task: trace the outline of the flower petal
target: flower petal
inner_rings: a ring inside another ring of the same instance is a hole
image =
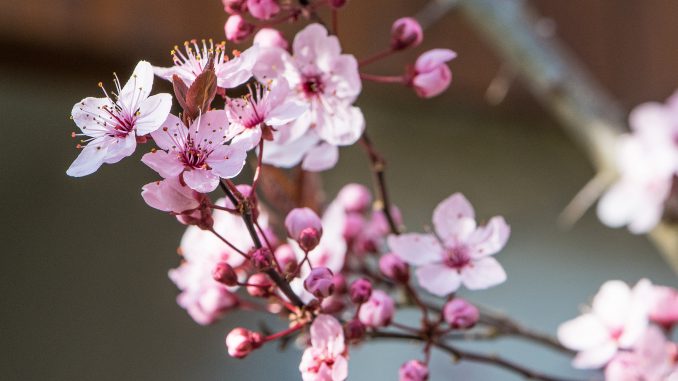
[[[335,146],[324,142],[309,149],[302,163],[302,168],[307,171],[318,172],[329,169],[335,166],[338,161],[339,155],[338,148]]]
[[[181,120],[176,116],[169,113],[159,129],[155,130],[150,133],[156,145],[162,149],[167,150],[176,150],[184,147],[176,147],[178,143],[182,144],[188,134],[188,130]]]
[[[609,341],[609,331],[601,321],[593,313],[587,313],[566,322],[560,325],[557,332],[558,340],[566,347],[573,350],[581,351],[600,346]]]
[[[495,216],[485,225],[475,230],[468,239],[468,244],[472,250],[471,255],[475,258],[479,258],[497,253],[505,246],[510,234],[510,228],[502,216]]]
[[[408,233],[400,235],[390,235],[387,240],[388,245],[391,251],[403,260],[413,265],[419,266],[433,263],[440,262],[443,255],[443,249],[435,237],[429,234]]]
[[[418,268],[415,273],[420,285],[432,294],[442,297],[446,296],[457,290],[461,283],[461,279],[457,270],[441,264],[430,264]]]
[[[120,91],[118,101],[127,106],[130,112],[134,113],[137,105],[141,102],[147,99],[151,92],[154,76],[153,69],[150,63],[142,60],[136,66],[130,78]]]
[[[177,176],[184,170],[184,165],[177,159],[177,155],[174,153],[168,153],[161,150],[143,154],[141,161],[159,174],[164,178],[168,178]]]
[[[172,99],[171,94],[163,93],[151,96],[141,103],[139,107],[139,116],[136,121],[135,126],[136,130],[136,134],[140,136],[148,134],[156,130],[167,120],[172,104]]]
[[[193,169],[188,171],[183,172],[183,178],[186,184],[191,188],[198,192],[203,193],[208,193],[216,189],[219,183],[219,177],[210,171],[202,169]]]
[[[214,150],[206,160],[214,173],[223,178],[231,178],[237,176],[242,171],[247,155],[244,145],[245,141],[238,144],[224,145],[215,148]]]
[[[485,257],[477,260],[474,260],[468,265],[461,269],[461,277],[463,285],[470,290],[486,289],[502,283],[508,278],[503,268],[499,262],[492,257]]]
[[[107,147],[102,145],[102,139],[98,139],[92,141],[84,147],[78,156],[68,169],[66,173],[70,176],[75,177],[80,177],[88,175],[95,172],[104,162],[107,152]]]
[[[617,352],[617,347],[613,342],[609,341],[602,345],[579,353],[577,355],[572,362],[573,367],[580,369],[594,369],[601,368],[611,360]]]
[[[453,243],[463,241],[474,231],[476,227],[474,209],[468,200],[460,193],[455,193],[438,204],[433,214],[433,222],[436,232],[440,238],[447,242]]]

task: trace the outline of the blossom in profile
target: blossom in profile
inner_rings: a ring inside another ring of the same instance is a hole
[[[435,97],[445,91],[449,86],[452,80],[452,74],[447,62],[454,59],[457,55],[454,51],[447,49],[433,49],[422,54],[416,61],[414,67],[410,84],[414,89],[418,96],[425,98]]]
[[[232,178],[239,174],[244,165],[246,157],[246,150],[243,144],[224,144],[233,137],[229,130],[228,120],[224,110],[212,110],[201,115],[187,127],[179,118],[171,114],[167,118],[162,127],[151,134],[155,142],[162,150],[155,150],[143,156],[142,161],[165,178],[182,175],[183,181],[191,188],[202,193],[207,193],[217,188],[220,178]]]
[[[444,296],[456,291],[462,284],[470,290],[485,289],[503,283],[506,279],[506,273],[497,260],[491,257],[504,247],[510,234],[510,229],[502,216],[495,216],[484,226],[477,226],[473,207],[461,193],[455,193],[437,206],[433,215],[433,223],[436,235],[412,233],[388,236],[388,244],[392,252],[411,265],[417,266],[416,275],[421,286],[435,295]]]
[[[303,381],[342,381],[348,378],[348,372],[347,349],[345,343],[344,333],[341,324],[332,316],[323,314],[316,317],[310,328],[311,346],[304,351],[299,367]]]
[[[73,137],[83,137],[77,147],[81,149],[80,154],[67,170],[68,176],[79,177],[88,175],[98,170],[103,163],[113,164],[130,155],[135,151],[138,137],[142,137],[160,128],[170,112],[172,95],[164,93],[150,96],[153,80],[152,66],[147,61],[140,61],[136,66],[130,79],[122,87],[116,74],[115,79],[116,92],[110,94],[100,85],[106,97],[100,98],[88,97],[73,106],[71,117],[82,132],[79,134],[73,133]]]
[[[648,232],[659,223],[664,212],[665,204],[670,194],[674,178],[678,172],[678,146],[675,141],[678,136],[678,107],[676,107],[678,96],[674,95],[666,104],[646,103],[638,106],[630,114],[631,133],[619,137],[616,148],[616,165],[620,176],[618,180],[603,196],[598,205],[598,216],[604,224],[613,227],[627,226],[632,233],[639,234]]]
[[[262,82],[284,78],[293,90],[290,95],[310,105],[309,109],[299,118],[290,124],[287,131],[281,134],[273,141],[280,146],[268,153],[264,152],[264,159],[267,163],[283,167],[293,166],[302,161],[305,156],[321,156],[319,150],[327,151],[323,143],[333,147],[350,145],[356,142],[364,130],[364,118],[360,109],[352,105],[362,90],[357,61],[352,55],[341,53],[341,47],[336,36],[330,36],[324,27],[318,24],[311,24],[298,33],[293,41],[292,56],[286,50],[276,47],[262,48],[259,60],[255,68],[255,76]],[[323,156],[326,162],[306,164],[312,170],[324,170],[332,167],[336,162],[337,155],[333,152]],[[303,138],[303,143],[291,143]]]
[[[184,42],[184,52],[176,45],[171,52],[174,64],[170,67],[153,67],[153,72],[159,77],[171,81],[176,74],[188,87],[194,82],[197,76],[201,74],[207,66],[210,58],[213,57],[215,75],[217,76],[217,86],[221,88],[234,88],[244,83],[252,77],[252,72],[258,56],[258,50],[256,46],[237,53],[234,57],[229,58],[225,43],[215,44],[212,39],[199,42],[195,40]]]
[[[636,345],[648,326],[648,312],[651,298],[652,286],[648,280],[643,279],[632,289],[625,283],[621,281],[609,281],[604,283],[594,298],[590,311],[586,312],[574,319],[561,324],[558,330],[558,339],[566,347],[578,352],[573,361],[573,366],[582,369],[602,367],[610,361],[620,349],[628,350]]]

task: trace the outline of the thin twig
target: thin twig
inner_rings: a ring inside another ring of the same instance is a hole
[[[365,131],[363,134],[360,141],[370,159],[375,185],[379,194],[379,204],[378,206],[383,212],[389,225],[390,229],[393,234],[399,234],[399,230],[392,213],[391,205],[385,180],[385,176],[384,172],[386,163],[381,155],[376,150],[371,140]]]

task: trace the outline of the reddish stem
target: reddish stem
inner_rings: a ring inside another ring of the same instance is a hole
[[[391,55],[395,52],[392,48],[387,48],[359,61],[359,66],[362,67],[387,57]]]
[[[361,79],[375,82],[380,83],[387,83],[404,84],[408,83],[405,76],[384,76],[364,73],[360,73]]]

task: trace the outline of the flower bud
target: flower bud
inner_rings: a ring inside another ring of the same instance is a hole
[[[399,381],[424,381],[428,380],[429,375],[429,371],[427,365],[420,361],[416,360],[410,360],[402,365],[399,370]]]
[[[382,274],[389,279],[397,282],[404,283],[408,282],[409,278],[409,268],[407,264],[399,257],[395,254],[389,253],[382,256],[379,260],[379,268]]]
[[[414,72],[408,83],[415,91],[419,97],[426,98],[434,97],[445,91],[449,86],[452,80],[452,73],[446,63],[456,57],[456,53],[450,50],[444,49],[433,49],[422,54],[416,61],[414,68]]]
[[[445,320],[451,328],[458,329],[467,329],[473,327],[479,319],[479,309],[464,299],[456,298],[446,303],[443,309],[443,315]]]
[[[391,49],[396,50],[402,50],[420,45],[423,39],[423,31],[421,26],[417,20],[411,17],[404,17],[395,21],[391,30]]]
[[[341,294],[345,294],[347,291],[347,286],[345,277],[341,274],[337,274],[333,276],[334,290],[334,294],[340,295]]]
[[[361,322],[369,327],[381,327],[389,325],[393,317],[395,309],[395,305],[393,299],[386,293],[380,290],[374,290],[370,298],[366,303],[362,304],[358,315]]]
[[[293,274],[297,269],[298,265],[298,261],[294,250],[291,246],[287,244],[283,244],[276,249],[274,255],[284,274]]]
[[[245,358],[249,353],[258,348],[262,345],[263,341],[261,334],[242,328],[234,328],[226,337],[225,342],[230,356],[237,358]]]
[[[246,0],[222,0],[225,12],[229,14],[240,14],[246,11],[247,7]]]
[[[361,278],[352,283],[349,291],[350,295],[351,301],[356,304],[360,304],[364,303],[368,301],[372,293],[372,284],[367,279]]]
[[[214,280],[227,286],[236,286],[238,282],[238,278],[236,273],[234,269],[228,263],[224,262],[219,262],[216,266],[212,274]]]
[[[652,292],[649,315],[650,319],[663,327],[669,328],[678,322],[678,290],[670,287],[660,286],[654,286]]]
[[[354,343],[360,342],[364,338],[366,331],[366,326],[357,319],[353,319],[346,324],[345,331],[346,338],[349,342]]]
[[[267,20],[273,17],[279,13],[280,9],[279,0],[247,0],[247,8],[250,14],[254,17],[261,20]]]
[[[322,235],[322,224],[320,218],[310,208],[296,208],[289,212],[285,220],[285,225],[290,237],[298,242],[300,247],[307,252],[313,250],[319,242]]]
[[[337,199],[347,212],[359,212],[361,213],[367,210],[371,203],[372,199],[369,189],[363,185],[355,183],[351,183],[344,186],[337,195]]]
[[[329,0],[328,2],[331,7],[335,9],[341,8],[342,7],[346,4],[348,0]]]
[[[344,297],[334,294],[333,294],[328,297],[324,298],[320,304],[321,311],[325,314],[330,314],[334,315],[339,313],[345,309],[346,305]]]
[[[236,14],[232,14],[227,20],[224,27],[226,38],[230,41],[237,43],[244,41],[248,37],[253,33],[254,29],[254,25],[246,21],[242,16]]]
[[[264,271],[271,268],[273,264],[273,260],[271,252],[268,248],[260,248],[251,253],[251,261],[253,265],[256,269],[260,271]]]
[[[260,297],[265,298],[271,296],[274,288],[274,284],[271,280],[266,274],[262,273],[258,273],[250,276],[247,282],[248,284],[246,288],[249,294],[254,297]]]
[[[352,240],[358,237],[364,229],[366,223],[364,218],[361,214],[357,213],[347,213],[344,223],[343,237],[347,240]]]
[[[314,267],[303,283],[306,290],[318,298],[325,298],[332,294],[334,290],[333,273],[327,267]]]
[[[280,31],[272,28],[262,28],[256,33],[254,37],[253,42],[261,47],[277,47],[283,49],[287,49],[289,44]]]

